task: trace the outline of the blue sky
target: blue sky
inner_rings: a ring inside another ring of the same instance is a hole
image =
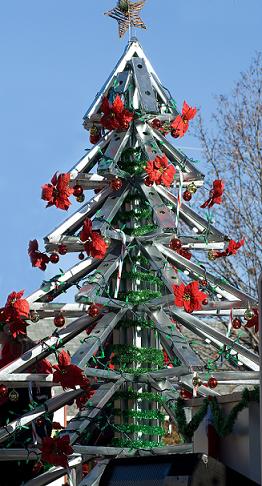
[[[1,263],[0,268],[1,304],[5,301],[8,293],[13,290],[25,289],[27,294],[39,286],[43,279],[48,279],[59,269],[52,265],[46,274],[37,269],[32,269],[27,254],[28,240],[36,237],[39,241],[66,217],[65,213],[54,208],[46,209],[40,198],[40,185],[49,181],[55,171],[67,171],[83,154],[85,148],[89,147],[88,134],[82,127],[82,117],[91,102],[122,53],[127,41],[118,39],[116,22],[102,14],[113,7],[116,0],[69,0],[9,0],[0,4],[0,51],[1,67],[0,84],[1,200]],[[147,0],[142,16],[148,27],[147,31],[136,30],[136,34],[162,81],[171,91],[179,106],[185,100],[198,106],[207,121],[214,107],[213,94],[229,93],[241,70],[247,69],[254,52],[261,49],[262,0]],[[180,143],[181,147],[192,146],[197,147],[197,141],[188,135]],[[194,156],[200,159],[202,153],[196,149]],[[60,267],[66,268],[66,260],[62,260]]]

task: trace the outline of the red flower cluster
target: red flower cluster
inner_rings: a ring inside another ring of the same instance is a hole
[[[111,106],[109,102],[107,97],[104,97],[101,106],[101,111],[103,115],[100,121],[101,125],[105,128],[109,130],[118,130],[123,131],[128,129],[130,123],[133,119],[134,115],[125,108],[123,103],[119,95],[117,95],[112,105]]]
[[[243,239],[238,242],[231,240],[229,241],[228,246],[225,251],[218,251],[214,250],[212,253],[214,259],[216,259],[222,257],[226,257],[231,255],[235,255],[237,253],[238,249],[244,245],[244,239]]]
[[[171,135],[175,138],[182,137],[187,131],[189,127],[189,121],[193,119],[195,117],[197,110],[196,108],[191,107],[184,101],[182,110],[182,114],[177,116],[173,121],[170,126],[171,128]]]
[[[66,351],[62,350],[59,354],[58,359],[58,364],[52,366],[55,370],[53,377],[53,381],[56,383],[60,383],[63,389],[68,388],[76,389],[75,388],[77,384],[83,388],[89,387],[89,381],[83,373],[83,370],[78,367],[78,366],[71,364],[71,359],[69,355]]]
[[[258,332],[259,328],[259,315],[258,310],[257,308],[253,308],[254,316],[250,319],[248,320],[246,326],[245,324],[245,328],[250,328],[254,327],[255,332]]]
[[[175,298],[175,305],[179,307],[184,307],[186,312],[191,313],[202,308],[202,302],[209,296],[199,290],[199,281],[194,281],[187,285],[183,283],[179,285],[174,285],[173,287]]]
[[[157,185],[162,184],[168,188],[173,183],[174,177],[176,170],[172,164],[168,164],[168,160],[165,154],[162,156],[158,156],[153,160],[148,162],[145,170],[151,183],[155,182]]]
[[[52,465],[56,466],[60,466],[64,468],[68,468],[68,456],[74,452],[70,444],[70,440],[69,435],[65,435],[62,437],[57,437],[53,438],[49,437],[45,437],[42,439],[42,443],[40,447],[41,453],[42,451],[41,457],[42,461],[44,461]]]
[[[73,194],[74,190],[73,188],[69,187],[70,177],[70,173],[63,173],[57,176],[57,173],[55,173],[51,180],[51,184],[49,183],[42,186],[42,193],[41,198],[48,202],[46,207],[49,207],[53,205],[63,210],[67,210],[71,204],[69,197]]]
[[[26,328],[27,324],[24,319],[29,318],[29,314],[30,310],[29,304],[26,299],[21,299],[25,291],[21,291],[17,293],[13,292],[8,296],[7,301],[4,307],[0,309],[0,321],[5,324],[8,324],[11,333],[14,339],[15,338],[20,335],[26,335]]]
[[[39,268],[43,271],[45,271],[48,263],[49,263],[49,256],[44,253],[40,252],[38,248],[39,248],[38,241],[35,239],[31,241],[29,241],[28,254],[30,258],[32,266],[35,267]]]
[[[80,234],[80,239],[84,244],[84,248],[87,254],[92,257],[98,259],[104,259],[108,246],[101,235],[96,231],[92,231],[92,221],[87,217],[84,222],[83,228]]]
[[[210,191],[210,196],[208,200],[203,203],[200,207],[202,208],[206,208],[206,207],[210,208],[215,204],[221,204],[222,200],[222,196],[224,191],[224,182],[221,180],[215,180],[213,183],[213,187]]]

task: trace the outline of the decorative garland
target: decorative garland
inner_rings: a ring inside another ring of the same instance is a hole
[[[165,435],[165,430],[163,427],[159,426],[151,426],[140,424],[117,424],[117,429],[122,432],[127,433],[138,433],[140,432],[147,435],[156,435],[161,436]]]
[[[167,399],[159,393],[149,392],[138,392],[134,391],[131,387],[126,391],[119,391],[114,395],[115,399],[139,400],[154,401],[158,403],[164,403],[168,400]]]
[[[131,229],[125,228],[125,231],[128,235],[133,236],[142,236],[154,231],[157,229],[157,225],[153,224],[149,224],[147,225],[143,225],[142,227]]]
[[[129,148],[123,151],[121,156],[121,160],[118,163],[119,167],[126,172],[131,174],[135,174],[138,175],[143,173],[146,163],[142,150],[139,146],[138,148]]]
[[[112,442],[112,445],[116,447],[126,448],[135,449],[148,449],[152,448],[163,447],[164,445],[163,443],[155,441],[148,441],[140,439],[136,439],[134,440],[130,439],[126,439],[114,438]]]
[[[138,271],[132,271],[128,272],[125,272],[121,275],[125,278],[144,281],[151,283],[152,285],[153,283],[158,285],[158,286],[162,287],[165,285],[164,284],[161,279],[150,272],[147,273]]]
[[[130,220],[135,219],[141,220],[142,219],[147,219],[151,217],[152,215],[152,209],[146,207],[141,209],[141,205],[140,208],[134,209],[136,210],[126,211],[125,213],[118,215],[117,215],[116,219],[119,220],[123,222],[130,222]]]
[[[164,359],[162,351],[152,348],[138,348],[134,346],[125,345],[119,344],[115,344],[117,345],[113,345],[113,351],[115,354],[112,358],[111,362],[115,364],[122,363],[120,364],[136,362],[135,363],[149,362],[153,365],[158,366],[162,366],[163,368],[164,363]]]
[[[152,420],[157,419],[163,421],[165,417],[164,413],[158,410],[142,410],[138,411],[134,410],[124,410],[126,411],[122,412],[125,417],[129,417],[139,419],[148,420]]]
[[[145,302],[152,299],[161,297],[162,295],[160,291],[139,290],[138,291],[120,292],[118,297],[119,299],[129,303],[138,303]]]
[[[208,397],[203,400],[203,404],[198,411],[193,417],[189,423],[187,423],[184,407],[186,406],[186,401],[180,398],[178,398],[174,407],[176,423],[178,427],[178,431],[182,436],[185,441],[190,441],[194,433],[197,429],[207,413],[209,406],[212,413],[212,423],[218,435],[222,438],[231,433],[237,419],[238,415],[243,409],[247,408],[250,401],[259,401],[259,388],[257,387],[252,390],[244,389],[243,391],[241,400],[233,407],[228,416],[226,416],[220,406],[216,397]]]
[[[155,327],[154,323],[152,320],[140,319],[133,320],[129,319],[119,321],[116,327],[117,329],[121,327],[122,328],[140,327],[142,329],[154,329]]]

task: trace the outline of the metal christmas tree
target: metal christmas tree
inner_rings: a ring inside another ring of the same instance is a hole
[[[35,442],[26,449],[7,449],[6,444],[19,428],[27,426],[78,398],[80,410],[58,437],[68,436],[74,452],[68,459],[68,479],[71,484],[91,485],[101,475],[106,462],[102,460],[82,481],[81,466],[92,458],[134,454],[137,449],[164,453],[191,450],[191,444],[165,445],[162,439],[165,433],[163,425],[165,415],[175,422],[175,405],[178,397],[190,393],[194,396],[219,395],[219,384],[253,384],[258,382],[259,357],[240,343],[236,331],[241,325],[241,318],[246,317],[248,326],[257,319],[256,301],[199,263],[198,256],[206,253],[210,260],[235,254],[239,246],[212,225],[211,219],[198,215],[187,203],[203,184],[204,176],[197,169],[193,161],[175,147],[165,136],[170,132],[175,139],[184,135],[196,110],[185,104],[180,115],[168,91],[164,88],[137,40],[132,38],[115,68],[84,117],[84,127],[90,131],[90,140],[94,145],[68,173],[55,176],[50,184],[44,186],[42,196],[50,204],[68,210],[70,196],[75,195],[79,202],[84,202],[84,190],[95,191],[94,196],[44,239],[47,254],[39,252],[37,241],[30,242],[29,253],[33,265],[44,269],[49,262],[57,263],[61,255],[71,252],[78,253],[80,261],[63,274],[56,276],[25,299],[30,304],[30,314],[22,318],[24,327],[39,319],[54,317],[54,333],[1,370],[0,381],[5,390],[31,386],[49,387],[60,383],[66,391],[41,405],[33,404],[31,410],[0,429],[1,457],[16,460],[35,459],[34,450],[40,457],[41,444]],[[62,354],[54,375],[27,372],[33,365],[54,353],[58,354],[67,343],[85,329],[87,336],[71,359]],[[121,35],[132,25],[141,26],[137,8],[130,17],[124,11],[135,4],[120,1],[118,7],[108,14],[119,21]],[[47,484],[66,472],[54,464],[51,469],[25,484]],[[78,288],[76,303],[54,303],[57,297],[76,284]],[[217,180],[205,206],[209,208],[221,201],[223,186]],[[215,353],[208,363],[201,357],[197,345],[200,341]],[[224,334],[211,323],[218,317],[229,321]],[[79,375],[70,375],[68,382],[63,381],[71,364],[83,370]],[[101,430],[101,437],[94,441],[94,429]],[[3,315],[2,322],[6,325],[11,322]],[[64,326],[69,317],[73,322]]]

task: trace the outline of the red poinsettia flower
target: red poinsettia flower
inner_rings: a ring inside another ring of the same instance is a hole
[[[196,108],[191,107],[184,101],[182,110],[182,114],[177,116],[173,121],[170,126],[171,128],[171,135],[176,138],[184,136],[184,135],[187,131],[189,127],[189,121],[195,117],[197,110]]]
[[[134,114],[125,109],[124,105],[119,95],[117,95],[113,103],[114,104],[110,104],[107,97],[104,97],[101,106],[101,111],[103,115],[100,121],[103,127],[109,130],[121,130],[119,131],[127,130],[131,121],[133,120]]]
[[[226,257],[231,255],[235,255],[237,253],[238,249],[244,245],[244,239],[243,239],[238,242],[231,240],[229,241],[228,246],[225,251],[215,251],[215,249],[212,253],[214,259],[220,258],[222,257]]]
[[[210,196],[208,200],[203,203],[200,207],[202,208],[206,208],[206,207],[210,208],[215,204],[221,204],[222,200],[222,196],[224,191],[224,182],[221,180],[215,180],[213,183],[213,187],[210,192]]]
[[[88,255],[98,259],[104,259],[108,246],[101,235],[96,231],[92,231],[92,221],[87,217],[84,222],[83,228],[80,234],[80,238],[84,245],[85,250]]]
[[[157,156],[153,161],[148,161],[145,170],[147,172],[150,182],[155,182],[157,185],[162,184],[168,188],[173,183],[174,177],[176,171],[173,165],[168,163],[168,160],[165,154],[161,156]]]
[[[45,437],[42,439],[42,443],[40,447],[39,447],[42,453],[41,456],[41,460],[55,466],[60,466],[64,468],[68,468],[68,456],[73,453],[73,449],[70,444],[70,440],[69,435],[65,435],[62,437],[57,437],[53,438],[49,437]]]
[[[199,285],[198,281],[194,281],[187,285],[183,284],[173,286],[175,298],[175,305],[179,307],[184,307],[185,311],[190,313],[196,310],[200,310],[202,307],[202,302],[209,296],[199,290]]]
[[[25,291],[20,291],[19,293],[13,292],[8,296],[7,301],[4,307],[0,309],[0,321],[8,325],[12,336],[15,338],[20,335],[25,335],[27,323],[24,319],[29,318],[29,314],[30,310],[29,304],[26,299],[21,299]]]
[[[57,176],[56,172],[51,180],[51,184],[49,183],[42,186],[42,194],[41,198],[48,202],[46,207],[50,207],[50,206],[54,205],[58,208],[65,210],[67,210],[71,204],[69,197],[73,194],[74,190],[73,188],[69,187],[70,177],[70,173],[63,173]]]
[[[33,267],[35,267],[39,268],[43,271],[45,271],[48,263],[49,263],[49,258],[46,254],[39,251],[38,241],[35,239],[31,241],[29,241],[28,254],[30,258]]]
[[[60,383],[63,389],[70,388],[74,389],[78,385],[82,387],[88,386],[89,382],[85,375],[83,374],[83,370],[78,367],[78,366],[71,364],[71,359],[69,355],[66,351],[62,350],[59,354],[58,359],[58,364],[52,366],[55,370],[53,377],[53,381],[56,383]]]
[[[259,328],[259,315],[258,310],[257,308],[253,308],[254,316],[246,322],[245,328],[250,328],[254,327],[255,332],[258,332]]]

